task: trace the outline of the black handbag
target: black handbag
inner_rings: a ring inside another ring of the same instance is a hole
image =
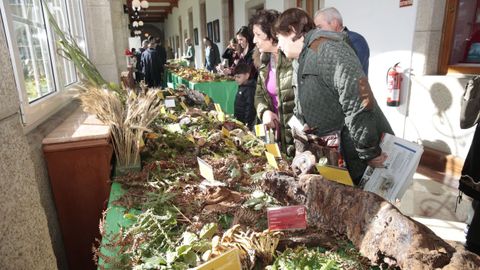
[[[461,129],[466,129],[471,127],[478,123],[480,119],[480,76],[475,76],[469,80],[465,87],[465,91],[462,98],[461,102],[460,125]]]

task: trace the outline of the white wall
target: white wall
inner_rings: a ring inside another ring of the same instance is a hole
[[[238,30],[241,26],[248,25],[247,11],[248,7],[255,6],[259,4],[264,4],[265,9],[273,9],[277,10],[281,12],[287,9],[296,5],[296,0],[234,0],[234,10],[235,16],[234,20],[235,30]]]
[[[372,0],[367,2],[361,1],[335,0],[325,0],[325,7],[332,6],[336,7],[343,16],[344,24],[351,30],[362,34],[368,42],[370,49],[369,80],[373,91],[379,104],[389,120],[396,135],[402,137],[404,132],[405,117],[407,113],[407,101],[408,87],[410,79],[408,75],[404,77],[401,90],[402,98],[401,96],[402,103],[400,107],[390,107],[386,106],[386,84],[385,79],[388,68],[399,62],[402,69],[407,71],[411,66],[411,55],[415,25],[416,5],[418,1],[414,1],[414,6],[401,8],[398,1]]]
[[[465,158],[472,140],[474,129],[461,130],[459,126],[460,98],[463,93],[463,88],[469,76],[448,75],[444,76],[436,75],[443,20],[445,1],[433,0],[414,1],[414,6],[399,8],[399,1],[371,0],[367,2],[361,1],[335,0],[325,0],[324,7],[333,6],[340,10],[344,19],[344,24],[352,30],[360,33],[366,38],[370,48],[369,80],[376,98],[390,122],[397,136],[421,143],[426,146],[461,158]],[[402,104],[399,108],[385,106],[386,92],[385,76],[388,68],[399,61],[401,68],[406,71],[411,70],[411,75],[406,73],[402,86]]]
[[[195,46],[195,50],[196,66],[200,68],[203,67],[202,50],[204,50],[202,38],[208,34],[203,33],[200,24],[200,1],[196,0],[179,0],[178,8],[174,8],[172,12],[168,17],[164,24],[165,26],[165,39],[167,42],[170,37],[178,35],[181,37],[184,36],[178,32],[178,17],[181,16],[182,22],[182,29],[188,29],[188,10],[192,7],[193,17],[193,28],[198,28],[199,44]],[[220,54],[223,53],[225,41],[230,39],[230,37],[224,37],[224,33],[223,28],[229,24],[226,18],[222,18],[223,11],[222,0],[206,0],[206,23],[219,19],[220,42],[216,43],[219,48]],[[183,38],[180,38],[180,42],[183,42]],[[235,5],[238,1],[234,1]],[[193,35],[192,37],[191,36],[193,42]]]

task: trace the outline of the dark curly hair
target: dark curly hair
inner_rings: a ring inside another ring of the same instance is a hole
[[[262,31],[266,34],[267,38],[273,41],[273,43],[278,43],[278,40],[273,29],[274,25],[280,15],[279,11],[273,10],[260,10],[254,15],[253,15],[249,21],[249,26],[252,30],[253,32],[253,27],[254,25],[258,25]]]
[[[274,27],[274,31],[278,34],[287,35],[294,31],[296,34],[293,39],[294,41],[302,37],[311,30],[315,29],[315,25],[311,17],[303,10],[299,8],[291,8],[284,11],[280,16],[276,22]]]

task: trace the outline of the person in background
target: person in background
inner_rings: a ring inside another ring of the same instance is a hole
[[[292,80],[293,74],[292,63],[278,48],[278,40],[272,30],[272,28],[279,16],[279,12],[274,10],[260,10],[249,20],[253,30],[255,46],[261,54],[254,54],[261,59],[254,59],[255,62],[259,62],[258,74],[255,98],[255,107],[259,118],[266,127],[274,129],[276,133],[277,140],[282,151],[292,156],[295,154],[293,150],[287,151],[287,147],[293,144],[293,139],[288,125],[287,124],[293,114],[294,104],[294,92],[292,86]]]
[[[316,12],[314,18],[314,22],[317,28],[328,31],[341,32],[346,33],[349,41],[351,45],[359,59],[363,70],[366,76],[368,76],[369,60],[370,53],[368,44],[366,40],[363,36],[356,32],[351,31],[345,26],[343,26],[343,21],[342,17],[340,13],[336,8],[332,7],[327,7]]]
[[[288,58],[297,60],[299,64],[297,78],[298,96],[295,96],[296,102],[296,117],[317,136],[321,137],[335,132],[339,136],[341,146],[340,151],[353,182],[358,185],[367,166],[378,167],[383,167],[387,157],[380,147],[381,138],[384,133],[394,134],[391,127],[376,101],[358,58],[352,48],[344,40],[344,34],[316,29],[315,24],[306,12],[298,8],[291,8],[283,12],[278,19],[274,29],[277,34],[280,48]]]
[[[166,63],[167,57],[165,48],[162,44],[161,39],[158,37],[157,37],[153,40],[155,40],[156,46],[155,48],[157,53],[159,63],[160,71],[159,69],[160,74],[159,79],[160,77],[160,85],[162,85],[163,78],[164,74],[164,66]]]
[[[143,78],[143,74],[141,71],[141,53],[134,48],[131,49],[133,55],[132,56],[133,60],[133,64],[135,71],[135,79],[136,83],[139,83]]]
[[[185,41],[186,52],[183,58],[188,62],[188,66],[194,68],[195,66],[195,49],[190,38],[186,38]]]
[[[246,26],[243,26],[237,31],[236,36],[239,46],[239,57],[235,64],[236,65],[243,62],[251,66],[251,77],[249,78],[256,79],[257,77],[257,70],[253,62],[253,54],[255,46],[253,42],[253,35],[250,28]]]
[[[240,64],[236,66],[234,72],[234,76],[235,80],[239,86],[236,96],[234,106],[234,114],[235,118],[243,123],[252,131],[255,124],[256,116],[254,105],[255,88],[256,84],[255,80],[250,78],[250,66],[244,63],[240,63]]]
[[[145,82],[148,87],[160,87],[160,69],[161,71],[160,62],[156,50],[155,51],[156,44],[154,41],[150,41],[148,47],[142,54],[141,58],[142,72],[144,76]]]
[[[237,38],[232,38],[231,40],[230,38],[229,44],[222,55],[222,58],[226,60],[225,68],[229,68],[233,65],[235,60],[239,58],[237,51],[238,51],[238,43],[236,39]]]
[[[214,43],[207,37],[204,37],[203,41],[205,45],[205,69],[206,69],[211,72],[215,73],[217,72],[216,67],[221,61],[220,58],[218,46]]]

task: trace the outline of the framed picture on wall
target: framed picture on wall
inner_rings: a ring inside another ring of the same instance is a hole
[[[208,23],[207,24],[207,37],[211,40],[213,41],[213,24],[214,23],[210,22]]]
[[[219,25],[219,21],[218,19],[214,21],[213,22],[213,41],[217,43],[220,42],[220,32]]]
[[[194,43],[195,45],[199,45],[198,29],[199,28],[194,28],[193,32],[194,34]]]

